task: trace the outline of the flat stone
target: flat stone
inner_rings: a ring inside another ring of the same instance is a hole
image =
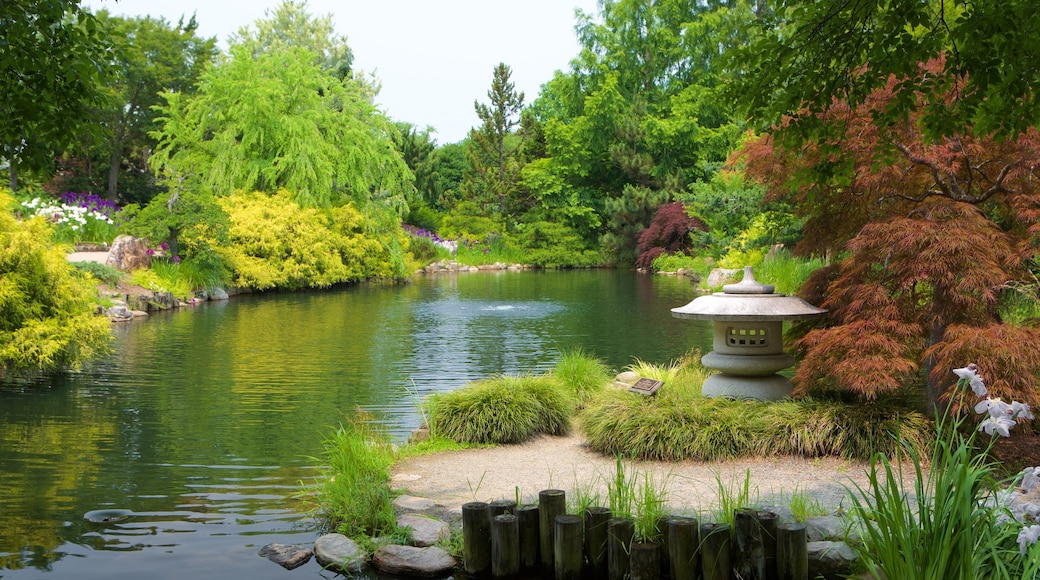
[[[361,572],[367,560],[367,556],[357,543],[341,534],[326,534],[314,541],[314,557],[323,567],[330,568],[349,574],[356,574]]]
[[[806,518],[806,535],[809,542],[844,539],[845,531],[845,520],[836,516],[818,516]]]
[[[288,570],[294,569],[308,562],[313,555],[313,551],[305,546],[297,545],[290,545],[275,543],[264,546],[259,552],[260,556],[264,556]]]
[[[430,499],[407,495],[400,495],[393,501],[396,508],[407,511],[423,511],[431,509],[436,505],[434,501]]]
[[[854,550],[843,542],[816,541],[808,543],[808,565],[810,578],[822,577],[827,580],[845,578],[855,570],[858,564],[858,558]]]
[[[426,547],[422,548],[410,546],[388,545],[378,549],[373,556],[373,564],[379,571],[387,574],[432,577],[444,575],[456,567],[457,563],[455,559],[442,549],[437,547]]]
[[[637,372],[631,371],[626,371],[621,373],[616,376],[615,381],[621,383],[628,385],[631,385],[638,381],[640,377]]]
[[[397,526],[411,528],[409,535],[409,543],[418,547],[432,546],[450,537],[450,529],[447,523],[432,517],[414,514],[404,514],[397,517]]]

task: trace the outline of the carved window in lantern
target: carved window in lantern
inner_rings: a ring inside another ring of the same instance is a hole
[[[767,329],[759,327],[751,328],[728,327],[727,332],[727,345],[733,347],[763,347],[768,345],[768,336]]]

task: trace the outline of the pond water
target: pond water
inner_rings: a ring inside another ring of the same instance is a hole
[[[311,543],[317,534],[300,486],[317,478],[323,437],[359,407],[371,413],[401,440],[420,423],[415,404],[430,393],[449,390],[495,373],[538,372],[552,367],[562,351],[580,347],[619,370],[637,359],[664,364],[694,349],[709,350],[711,341],[708,323],[672,319],[669,309],[691,301],[696,291],[687,279],[615,271],[499,272],[423,278],[397,286],[366,285],[320,292],[236,297],[224,303],[208,303],[115,327],[114,353],[83,371],[37,382],[0,381],[0,578],[242,578],[333,577],[313,563],[289,573],[257,554],[268,543]]]

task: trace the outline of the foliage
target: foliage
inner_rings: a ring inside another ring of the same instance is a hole
[[[362,205],[373,199],[402,213],[414,179],[388,136],[393,129],[368,98],[360,82],[331,76],[314,63],[314,55],[300,48],[273,48],[254,57],[245,45],[232,46],[230,61],[203,74],[195,97],[168,92],[156,136],[159,142],[150,163],[156,171],[226,196],[236,190],[274,192],[283,189],[291,192],[294,201],[303,207],[331,207],[351,199]]]
[[[766,256],[764,260],[756,266],[756,278],[774,286],[774,292],[790,295],[796,295],[814,271],[824,266],[823,258],[799,258],[792,256],[786,249],[781,249]]]
[[[904,120],[911,113],[921,112],[920,123],[929,139],[963,134],[970,129],[980,135],[996,134],[1012,138],[1035,127],[1040,119],[1040,101],[1036,93],[1040,80],[1039,49],[1034,32],[1040,25],[1040,16],[1030,2],[1019,0],[998,3],[934,2],[915,0],[874,0],[863,2],[839,3],[796,0],[774,4],[772,10],[763,11],[753,23],[748,42],[730,44],[729,66],[737,76],[729,91],[763,127],[779,123],[785,116],[794,116],[799,136],[807,137],[827,131],[814,121],[843,100],[856,105],[869,101],[875,89],[895,81],[895,96],[873,115],[880,126]],[[936,71],[922,71],[917,64],[938,59],[944,61]]]
[[[100,282],[111,286],[115,286],[126,278],[126,274],[117,269],[102,263],[93,261],[73,262],[73,267],[82,272],[87,273]]]
[[[688,250],[692,248],[693,242],[692,236],[694,232],[706,231],[707,227],[702,220],[690,216],[681,202],[665,203],[658,207],[653,219],[649,226],[639,237],[637,247],[640,253],[639,257],[636,261],[636,267],[648,269],[652,267],[653,261],[660,253],[652,255],[647,254],[654,249],[659,249],[669,253],[674,253]]]
[[[604,362],[584,352],[581,347],[563,352],[550,373],[562,382],[564,386],[574,393],[578,410],[582,408],[612,380],[611,373]]]
[[[579,415],[579,425],[590,446],[600,452],[613,455],[623,453],[639,459],[675,461],[732,459],[737,457],[795,455],[807,457],[835,456],[852,459],[866,459],[878,451],[892,451],[897,444],[891,436],[900,435],[913,448],[922,449],[929,443],[929,422],[919,413],[900,413],[898,404],[882,403],[867,406],[820,399],[787,400],[778,402],[738,401],[721,398],[705,398],[700,395],[700,387],[706,374],[703,368],[684,361],[669,367],[642,364],[635,367],[640,375],[665,381],[652,398],[609,388],[590,401]]]
[[[728,482],[724,482],[719,474],[715,474],[718,507],[712,514],[712,522],[733,526],[735,518],[735,512],[741,509],[750,508],[758,499],[758,487],[752,488],[750,482],[750,469],[746,469],[743,479]]]
[[[620,265],[627,265],[635,262],[637,245],[640,234],[651,220],[657,208],[671,199],[671,193],[664,190],[656,190],[646,187],[626,185],[620,196],[604,200],[606,219],[604,226],[605,233],[600,236],[600,244],[607,257],[614,263]]]
[[[691,215],[698,217],[706,226],[697,241],[704,245],[717,256],[721,254],[723,249],[729,247],[735,238],[747,229],[754,218],[761,213],[765,194],[765,187],[744,178],[743,172],[724,170],[713,175],[710,181],[697,182],[691,185],[688,192],[677,194],[677,200],[682,202]]]
[[[323,444],[325,451],[320,463],[328,466],[323,469],[323,477],[318,486],[318,515],[324,522],[326,528],[354,538],[381,535],[395,531],[396,523],[390,486],[390,469],[395,457],[389,437],[364,416],[360,415],[327,436]]]
[[[588,249],[585,243],[575,230],[563,224],[545,221],[537,221],[532,223],[525,223],[518,226],[519,232],[509,238],[523,258],[523,263],[546,267],[558,267],[591,266],[600,264],[602,260],[601,255],[594,250]]]
[[[476,112],[482,123],[480,127],[471,131],[468,142],[468,152],[470,175],[465,184],[464,198],[478,204],[482,210],[492,215],[501,215],[507,213],[510,197],[515,194],[519,177],[519,145],[509,139],[513,130],[519,123],[519,113],[523,107],[524,93],[516,91],[510,79],[512,71],[505,63],[498,63],[493,72],[492,86],[487,93],[490,105],[474,101]]]
[[[65,259],[65,247],[52,243],[50,226],[39,217],[20,222],[6,209],[0,212],[0,374],[46,372],[77,367],[107,349],[110,336],[109,322],[106,318],[96,315],[94,282],[91,277],[80,275]],[[8,207],[14,202],[8,193],[0,191],[0,207]]]
[[[447,438],[466,443],[519,443],[537,434],[560,435],[569,431],[570,416],[574,413],[574,395],[566,390],[560,382],[551,376],[502,376],[470,384],[463,388],[452,392],[434,395],[431,402],[430,421],[431,431]]]
[[[452,212],[444,217],[441,223],[440,234],[445,239],[467,238],[472,239],[479,239],[488,235],[503,232],[503,222],[484,214],[474,202],[462,202],[455,207]]]
[[[140,268],[130,273],[131,281],[135,286],[139,286],[157,293],[169,293],[179,300],[186,300],[193,297],[195,288],[179,276],[179,265],[163,259],[153,259],[150,268]]]
[[[436,143],[432,136],[432,129],[428,127],[420,131],[411,124],[399,122],[395,126],[396,130],[390,133],[396,149],[415,177],[415,186],[414,197],[407,200],[410,209],[408,221],[414,225],[437,229],[437,224],[419,223],[415,220],[416,208],[421,207],[431,210],[439,205],[442,191],[438,171],[439,167]]]
[[[103,101],[104,68],[111,58],[109,43],[96,19],[75,0],[58,0],[47,2],[32,0],[5,0],[0,7],[0,94],[4,97],[0,109],[0,158],[10,161],[11,183],[15,184],[18,169],[40,170],[49,167],[57,153],[71,143],[78,130],[89,122],[88,110]]]
[[[256,20],[251,26],[244,26],[229,37],[229,46],[244,46],[255,59],[263,54],[289,48],[303,48],[313,55],[313,61],[322,71],[340,80],[352,76],[353,53],[345,38],[335,33],[334,25],[330,14],[315,17],[307,12],[306,1],[283,0],[274,10],[265,9],[264,18]]]
[[[188,189],[178,185],[171,190],[155,197],[142,209],[133,204],[124,208],[121,217],[125,220],[121,230],[125,234],[147,239],[154,245],[168,244],[171,254],[205,265],[219,277],[223,277],[225,265],[216,250],[229,244],[229,218],[227,213],[212,194],[202,189]]]
[[[229,217],[229,246],[217,250],[233,271],[234,285],[260,290],[326,287],[340,283],[361,281],[370,278],[390,278],[403,276],[403,246],[407,243],[402,232],[391,234],[379,226],[377,208],[369,208],[369,216],[362,214],[352,203],[326,210],[297,206],[288,192],[282,191],[274,195],[258,193],[238,194],[219,200]]]

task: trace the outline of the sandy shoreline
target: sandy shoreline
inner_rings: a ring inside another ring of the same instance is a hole
[[[452,512],[466,502],[516,498],[518,486],[522,501],[534,501],[540,490],[553,488],[566,490],[569,497],[578,490],[597,489],[605,503],[606,491],[605,480],[615,475],[617,459],[601,455],[589,449],[579,433],[561,437],[543,436],[522,444],[430,454],[403,460],[394,466],[393,487],[408,494],[430,499]],[[650,473],[655,482],[667,482],[669,512],[675,513],[701,513],[718,508],[718,480],[734,491],[742,484],[749,471],[752,497],[759,497],[757,504],[787,506],[791,492],[802,492],[831,512],[850,505],[846,486],[866,485],[869,464],[832,458],[775,457],[712,462],[664,462],[636,461],[627,463],[626,475]]]

